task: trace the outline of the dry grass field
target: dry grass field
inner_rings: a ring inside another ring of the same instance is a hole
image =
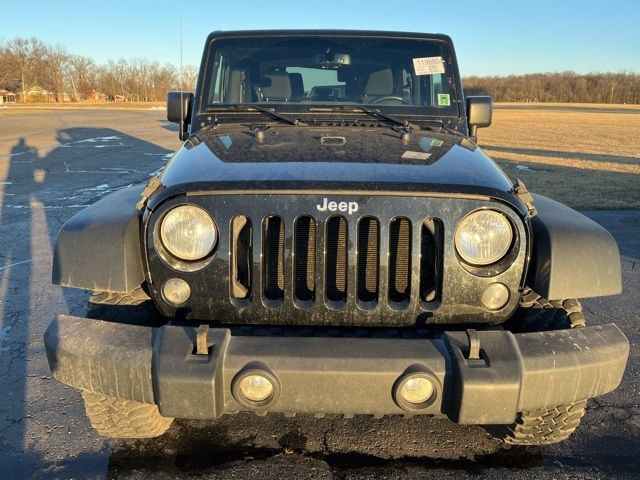
[[[584,105],[496,104],[492,127],[479,131],[479,143],[492,158],[497,161],[512,179],[520,178],[531,191],[550,196],[575,208],[586,209],[640,209],[640,106]]]

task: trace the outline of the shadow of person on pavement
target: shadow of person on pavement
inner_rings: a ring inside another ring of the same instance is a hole
[[[1,162],[7,162],[5,179],[0,175],[0,437],[0,456],[18,456],[38,470],[38,464],[52,444],[67,451],[55,454],[69,457],[86,448],[86,436],[69,436],[70,428],[88,428],[69,421],[82,413],[77,393],[63,394],[63,387],[51,378],[42,340],[45,329],[56,314],[67,313],[83,316],[89,292],[51,286],[51,261],[58,231],[71,216],[106,195],[126,186],[144,182],[164,165],[171,151],[157,145],[109,128],[70,128],[57,131],[57,145],[50,149],[35,150],[27,138],[20,138],[4,160],[0,155],[0,172],[4,171]]]

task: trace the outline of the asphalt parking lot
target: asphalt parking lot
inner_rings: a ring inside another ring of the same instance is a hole
[[[164,119],[164,112],[143,110],[34,110],[17,114],[0,112],[0,479],[35,478],[261,478],[427,478],[435,476],[449,478],[640,478],[640,297],[640,211],[605,211],[585,212],[613,232],[623,253],[624,293],[618,296],[583,301],[589,324],[616,322],[631,341],[631,355],[623,383],[615,392],[591,401],[581,428],[567,443],[543,448],[506,448],[480,427],[458,426],[444,419],[383,417],[328,418],[241,415],[227,416],[216,422],[177,421],[163,438],[141,441],[104,440],[91,430],[78,392],[51,379],[41,337],[54,313],[83,314],[88,293],[50,285],[50,267],[55,238],[60,226],[78,210],[120,187],[142,182],[161,167],[179,143],[176,132]]]

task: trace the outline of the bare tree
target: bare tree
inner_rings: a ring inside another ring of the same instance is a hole
[[[55,94],[56,102],[63,102],[64,86],[64,75],[70,56],[64,47],[59,46],[50,46],[46,47],[41,62],[43,85]]]
[[[87,100],[93,95],[96,89],[97,81],[96,77],[98,73],[93,60],[87,57],[77,55],[73,55],[69,57],[68,66],[68,77],[73,93],[75,100]]]
[[[198,72],[198,68],[193,65],[185,65],[183,67],[181,76],[178,87],[180,90],[191,91],[195,90],[195,86],[197,81]]]
[[[46,51],[46,45],[42,42],[33,37],[28,39],[19,37],[8,42],[5,49],[11,58],[10,64],[16,69],[16,73],[19,77],[21,91],[25,92],[39,81],[38,76],[41,72],[42,59],[44,58]]]

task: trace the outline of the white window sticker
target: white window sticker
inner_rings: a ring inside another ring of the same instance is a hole
[[[425,160],[429,158],[431,154],[429,153],[414,151],[405,151],[402,156],[402,158],[406,159],[421,160]]]
[[[416,75],[428,75],[444,73],[445,71],[444,65],[444,61],[441,56],[432,57],[414,58],[413,63]]]

